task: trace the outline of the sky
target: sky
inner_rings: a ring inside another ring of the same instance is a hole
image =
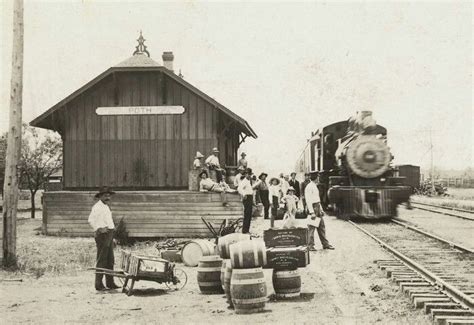
[[[162,51],[173,51],[175,72],[181,70],[185,79],[248,121],[258,135],[258,140],[248,139],[240,149],[247,152],[250,165],[271,173],[290,172],[312,131],[330,123],[347,119],[357,111],[372,110],[376,121],[388,129],[389,142],[396,164],[430,165],[430,132],[432,136],[434,164],[440,168],[461,169],[474,166],[472,55],[473,8],[471,1],[409,2],[356,1],[282,2],[216,2],[182,1],[177,2],[85,1],[25,1],[25,21],[23,119],[28,122],[105,70],[131,56],[141,29],[152,58],[160,64]],[[3,0],[0,4],[1,16],[1,87],[0,132],[7,130],[10,85],[12,2]]]

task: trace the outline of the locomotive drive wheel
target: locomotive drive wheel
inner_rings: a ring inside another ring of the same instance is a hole
[[[165,283],[167,287],[171,290],[179,290],[183,288],[187,283],[187,275],[184,270],[175,267],[174,272],[173,282],[167,282]]]

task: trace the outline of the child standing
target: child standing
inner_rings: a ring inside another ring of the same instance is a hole
[[[291,186],[287,189],[287,194],[282,198],[282,202],[285,203],[286,207],[286,216],[284,221],[283,228],[287,228],[294,227],[296,226],[296,222],[295,217],[297,210],[297,204],[299,200],[297,196],[295,194],[295,189]]]

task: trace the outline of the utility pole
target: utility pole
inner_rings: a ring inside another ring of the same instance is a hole
[[[17,167],[20,159],[21,147],[22,107],[23,73],[23,42],[24,36],[23,13],[23,0],[14,0],[13,5],[13,35],[12,62],[10,100],[9,123],[6,158],[3,205],[3,264],[6,266],[12,266],[16,265],[16,223],[18,196],[18,186],[19,182],[18,178]]]
[[[434,170],[433,153],[433,149],[432,134],[432,130],[430,127],[430,146],[431,158],[430,171],[431,185],[433,193],[434,193],[435,189],[434,180]]]

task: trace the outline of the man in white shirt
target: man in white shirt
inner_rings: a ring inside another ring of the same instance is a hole
[[[244,208],[244,218],[243,222],[242,233],[249,233],[250,225],[252,216],[253,200],[254,188],[251,182],[252,170],[249,168],[247,168],[244,174],[245,178],[240,181],[238,188],[238,193],[241,195]]]
[[[306,186],[304,194],[309,215],[307,219],[309,236],[309,241],[308,245],[310,250],[315,251],[314,242],[314,233],[316,229],[320,240],[323,247],[323,249],[334,249],[334,247],[330,245],[326,237],[324,221],[322,215],[322,208],[321,210],[319,191],[317,187],[317,181],[318,173],[314,172],[310,174],[311,182]]]
[[[237,170],[239,172],[235,175],[234,182],[234,187],[237,189],[244,173],[246,169],[241,166],[239,166]]]
[[[112,218],[112,214],[109,205],[111,197],[115,192],[109,190],[108,187],[102,187],[95,197],[98,201],[94,205],[89,216],[88,221],[95,233],[95,240],[97,249],[96,268],[100,268],[113,270],[114,264],[113,239],[115,226]],[[120,287],[114,283],[113,276],[105,275],[107,288],[102,284],[103,274],[96,274],[95,281],[95,286],[96,290],[101,291],[108,289],[116,289]]]
[[[218,156],[219,151],[216,147],[212,149],[212,154],[205,160],[205,164],[208,166],[209,170],[215,170],[216,174],[217,182],[220,183],[222,179],[223,169],[221,169]]]

